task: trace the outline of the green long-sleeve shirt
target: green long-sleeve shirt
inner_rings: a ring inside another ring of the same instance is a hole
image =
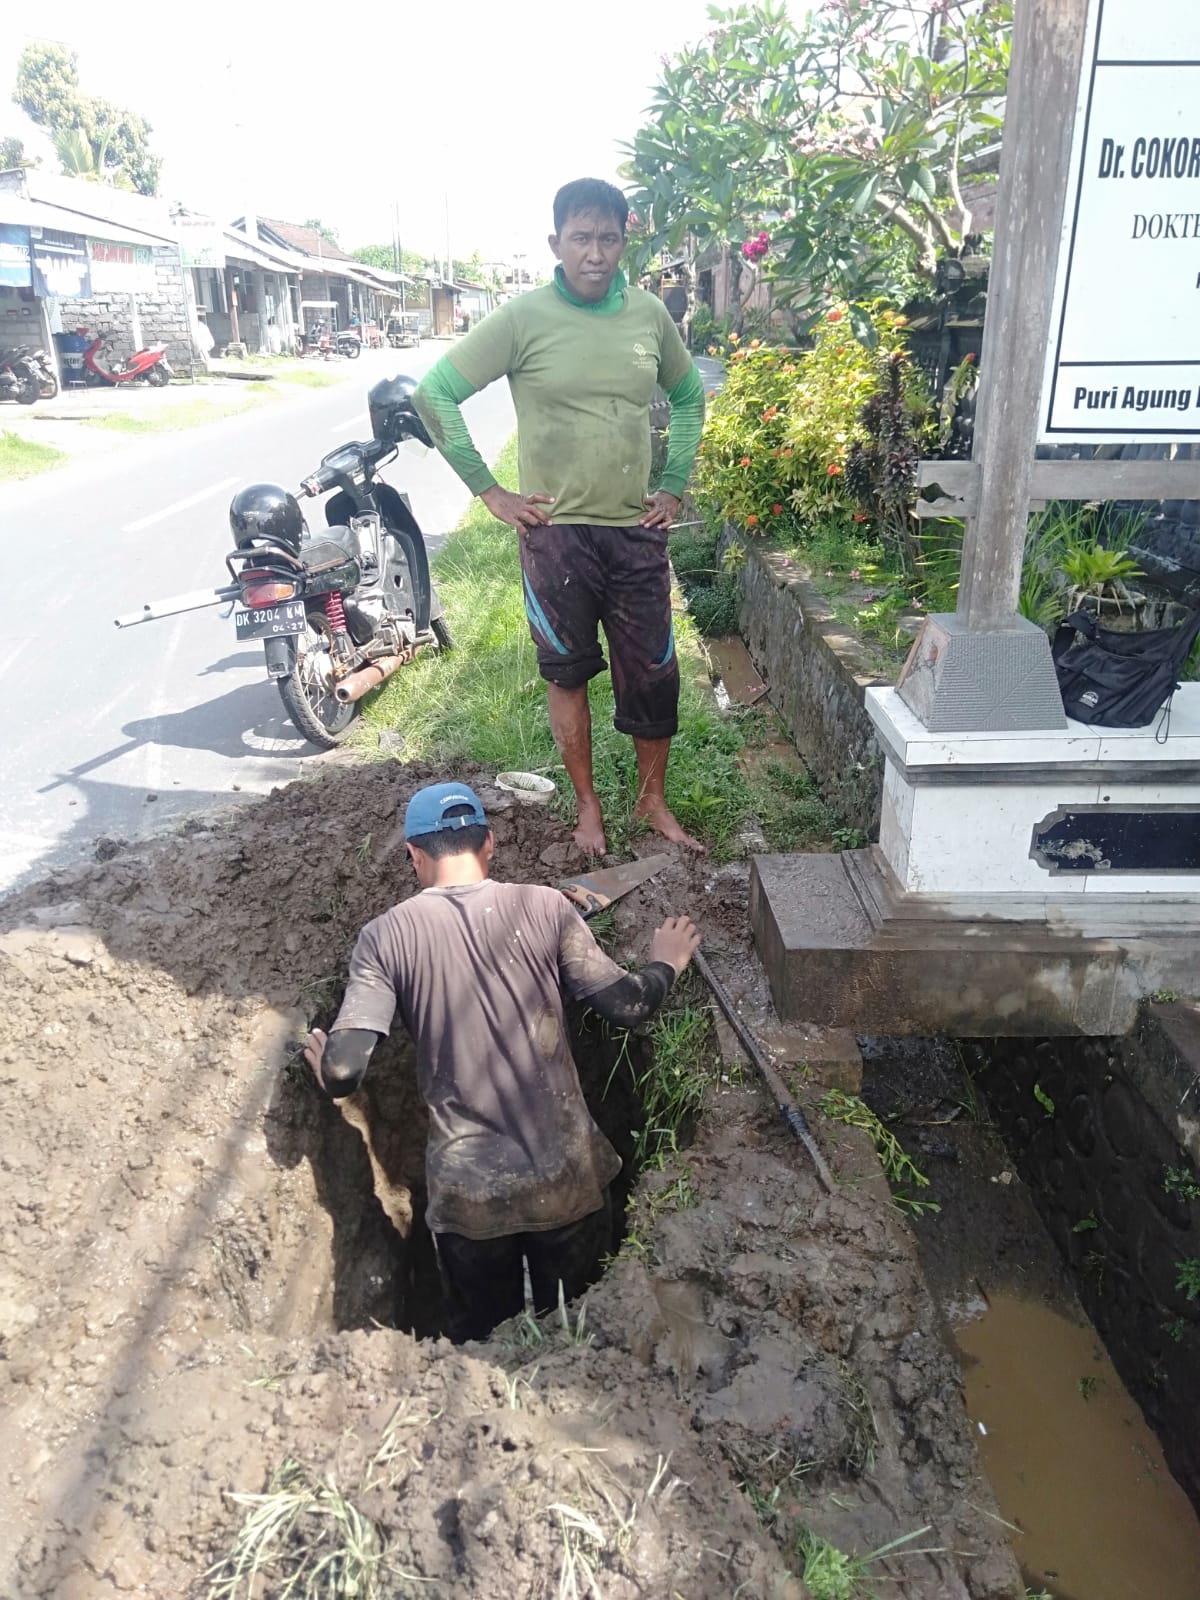
[[[664,305],[655,297],[627,285],[620,274],[605,300],[594,306],[578,302],[561,281],[561,270],[554,284],[513,299],[486,318],[436,364],[417,389],[413,400],[441,452],[473,494],[483,493],[496,481],[475,447],[460,411],[463,400],[502,376],[508,378],[518,418],[520,492],[552,495],[552,521],[626,527],[641,521],[650,467],[649,409],[657,383],[666,391],[672,407],[669,450],[661,487],[676,496],[682,495],[699,442],[704,416],[704,385]]]

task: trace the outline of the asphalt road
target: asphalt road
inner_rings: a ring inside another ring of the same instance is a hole
[[[0,488],[0,570],[9,625],[0,636],[0,676],[8,725],[0,800],[0,892],[92,851],[99,837],[134,839],[200,812],[291,780],[321,755],[295,733],[264,671],[261,645],[236,643],[232,621],[215,608],[119,631],[112,620],[147,601],[226,582],[223,558],[231,545],[225,513],[238,486],[263,479],[293,487],[338,443],[369,436],[365,396],[373,381],[401,370],[419,377],[447,347],[433,342],[415,351],[367,352],[355,363],[338,364],[339,386],[301,391],[253,413],[170,435],[115,443],[111,453],[80,459],[51,474]],[[407,493],[433,550],[466,509],[469,495],[439,457],[407,447],[383,475]],[[465,414],[484,457],[492,460],[515,426],[507,386],[497,385],[468,401]],[[306,501],[310,522],[320,509]]]

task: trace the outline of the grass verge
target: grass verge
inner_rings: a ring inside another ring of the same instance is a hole
[[[121,433],[141,435],[180,431],[245,412],[263,403],[263,395],[257,390],[241,399],[223,402],[202,398],[165,406],[161,410],[143,415],[117,412],[83,419],[83,426]]]
[[[573,800],[548,727],[544,689],[524,612],[516,535],[476,501],[433,565],[457,648],[443,657],[429,653],[391,679],[364,710],[365,725],[402,733],[406,758],[451,764],[470,759],[495,768],[549,773],[560,784],[555,803],[564,817],[573,814]],[[707,668],[690,618],[676,616],[676,639],[681,671],[680,727],[673,746],[666,788],[668,802],[684,827],[699,835],[720,858],[741,853],[740,833],[752,818],[759,821],[774,849],[812,848],[827,841],[838,820],[820,800],[811,781],[770,763],[742,763],[745,750],[766,745],[771,726],[758,711],[719,712],[707,686]],[[591,684],[595,783],[604,810],[610,849],[623,854],[644,826],[631,815],[638,796],[633,741],[612,729],[613,696],[607,673]],[[496,468],[501,483],[516,486],[516,440],[507,445]]]
[[[7,430],[0,433],[0,481],[25,478],[53,468],[67,459],[65,453],[37,441],[28,440],[18,434]]]

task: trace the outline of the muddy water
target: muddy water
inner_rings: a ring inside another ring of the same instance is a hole
[[[1200,1593],[1200,1522],[1164,1462],[1160,1445],[1121,1383],[1093,1327],[1079,1325],[1042,1304],[993,1293],[987,1311],[954,1329],[966,1380],[969,1416],[980,1426],[979,1446],[1003,1516],[1019,1528],[1012,1542],[1032,1590],[1046,1589],[1058,1600],[1195,1600]]]

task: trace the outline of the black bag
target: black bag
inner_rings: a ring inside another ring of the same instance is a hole
[[[1167,628],[1137,632],[1118,631],[1101,627],[1090,614],[1080,609],[1067,617],[1058,629],[1051,649],[1066,716],[1080,722],[1110,727],[1140,727],[1149,725],[1178,687],[1178,677],[1200,631],[1200,611],[1194,612],[1181,624]]]

